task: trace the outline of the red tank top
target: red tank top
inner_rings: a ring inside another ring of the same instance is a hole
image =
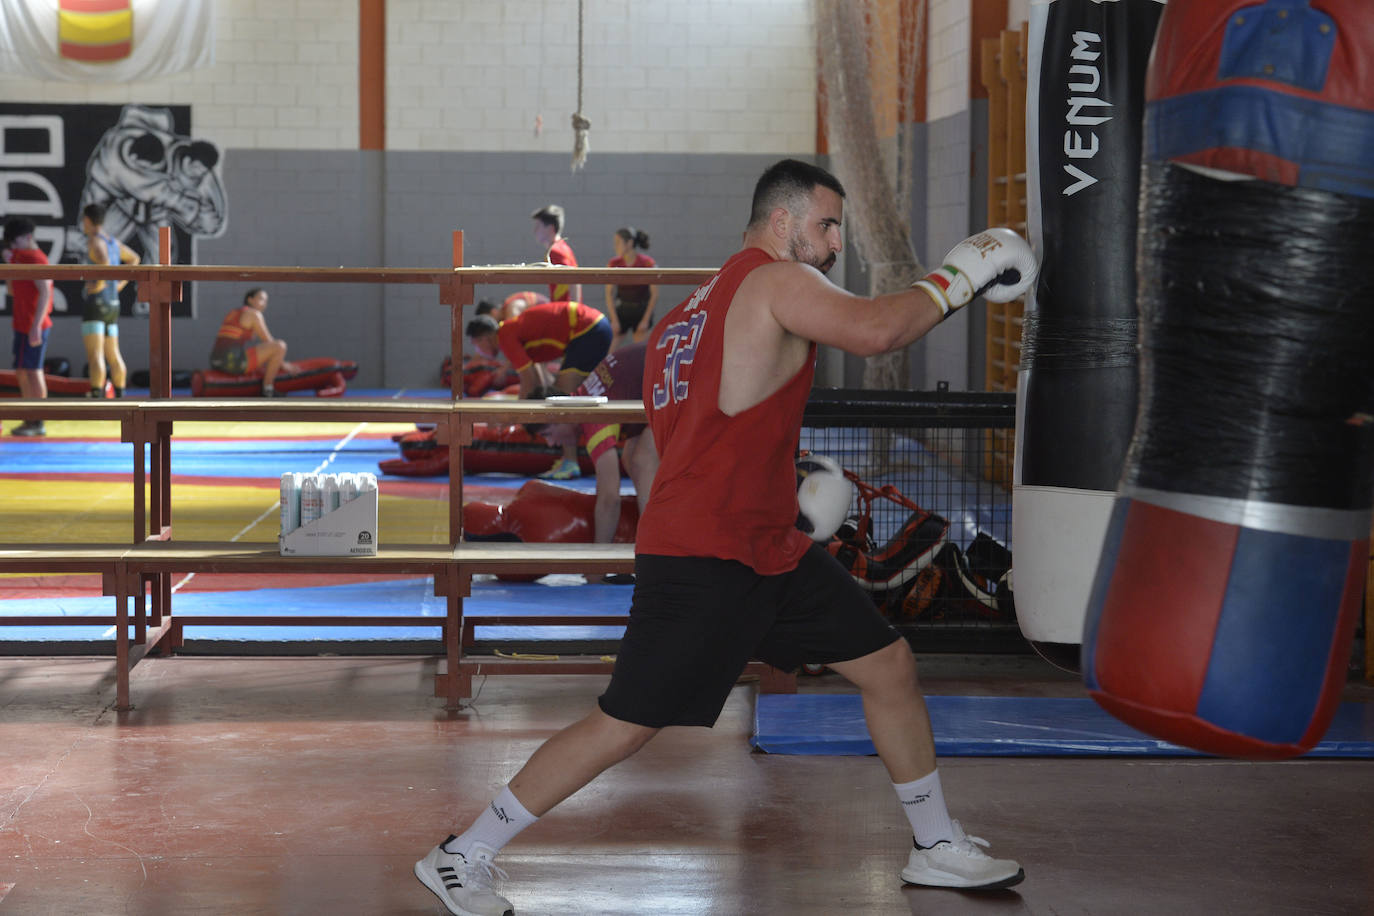
[[[644,375],[644,402],[661,459],[649,500],[637,526],[636,553],[712,557],[739,561],[764,576],[793,570],[812,542],[795,525],[798,513],[795,461],[803,413],[814,375],[816,348],[813,343],[805,366],[776,392],[733,418],[718,408],[726,315],[740,284],[752,270],[774,260],[761,249],[751,248],[733,255],[719,273],[663,319],[650,340]]]
[[[223,321],[218,331],[214,347],[217,348],[233,346],[248,340],[252,337],[253,329],[242,327],[240,320],[243,313],[250,306],[240,306],[230,311]]]

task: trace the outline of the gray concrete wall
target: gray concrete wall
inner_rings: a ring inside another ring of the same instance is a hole
[[[386,177],[386,264],[400,267],[450,264],[452,230],[464,230],[465,259],[469,265],[534,262],[545,254],[533,241],[531,213],[545,204],[558,203],[568,212],[565,233],[582,266],[604,266],[614,255],[611,238],[617,228],[629,224],[650,234],[650,254],[664,267],[714,267],[737,249],[747,218],[753,183],[777,155],[593,154],[584,170],[571,174],[568,155],[437,152],[389,153]],[[386,292],[385,376],[393,387],[432,384],[448,347],[448,318],[433,289],[392,285]],[[687,287],[661,287],[657,314],[663,314],[691,292]],[[479,286],[476,297],[498,300],[519,288],[514,286]],[[584,288],[584,299],[600,308],[604,303],[604,287]]]
[[[195,261],[202,264],[431,267],[450,265],[453,229],[465,230],[465,259],[469,265],[533,262],[544,255],[533,242],[530,212],[547,203],[560,203],[568,213],[567,235],[582,265],[602,266],[612,257],[611,236],[626,223],[650,233],[652,255],[666,267],[715,267],[737,249],[756,176],[778,155],[595,154],[584,171],[570,174],[567,154],[271,151],[228,150],[223,166],[230,211],[229,227],[221,238],[199,240]],[[448,352],[448,311],[439,305],[437,288],[402,285],[277,284],[269,287],[268,327],[289,342],[291,357],[336,356],[360,362],[355,387],[437,387],[440,362]],[[179,369],[204,368],[221,317],[241,300],[248,284],[206,283],[195,290],[196,317],[173,322],[173,366]],[[147,368],[147,320],[127,318],[120,327],[130,368]],[[688,293],[686,287],[662,287],[657,313],[664,313]],[[500,299],[517,287],[478,287],[477,297]],[[584,290],[584,297],[598,305],[604,301],[602,287]]]
[[[222,168],[230,212],[227,230],[220,238],[197,240],[195,260],[198,264],[298,266],[376,266],[380,261],[382,227],[376,218],[375,181],[369,179],[368,154],[351,151],[287,151],[228,150]],[[357,360],[361,369],[355,385],[374,388],[385,383],[380,372],[382,349],[376,330],[382,300],[379,288],[333,284],[266,284],[270,296],[266,319],[273,334],[289,341],[288,358],[330,356]],[[195,317],[174,320],[172,331],[172,362],[175,369],[204,369],[217,330],[226,311],[240,304],[249,284],[202,283],[194,291]],[[120,322],[121,348],[131,369],[147,367],[148,321],[126,318]]]
[[[613,255],[611,236],[627,223],[650,233],[652,254],[663,267],[715,267],[737,249],[755,179],[779,155],[593,154],[583,172],[570,173],[567,154],[457,152],[227,151],[223,166],[231,213],[224,236],[198,241],[196,259],[201,264],[430,267],[450,265],[453,230],[465,232],[465,261],[470,265],[533,262],[543,257],[533,240],[530,212],[547,203],[560,203],[568,213],[566,233],[582,265],[603,266]],[[270,286],[269,327],[290,343],[290,357],[333,356],[357,360],[361,368],[354,387],[437,388],[440,362],[448,352],[448,315],[434,287],[401,285],[278,284]],[[911,200],[913,243],[923,263],[932,264],[970,231],[970,117],[964,114],[910,129],[917,179]],[[196,317],[173,322],[173,366],[179,369],[203,368],[222,315],[240,302],[248,284],[201,284],[195,292]],[[966,388],[971,330],[962,314],[911,349],[912,387],[931,388],[939,379]],[[863,361],[837,353],[823,355],[818,384],[859,385]],[[146,368],[148,322],[127,318],[120,327],[130,368]],[[866,293],[867,278],[852,260],[831,274],[836,283]],[[661,288],[659,316],[687,295],[686,287]],[[500,299],[517,289],[513,287],[478,287],[477,298]],[[586,300],[601,306],[602,287],[583,290]]]

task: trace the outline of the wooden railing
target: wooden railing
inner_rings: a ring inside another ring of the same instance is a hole
[[[160,265],[0,265],[0,279],[129,280],[138,283],[138,299],[150,304],[150,396],[143,400],[0,400],[0,419],[106,419],[120,422],[121,441],[133,443],[132,537],[125,545],[48,544],[0,549],[0,570],[101,574],[104,593],[116,599],[114,616],[73,618],[0,617],[0,626],[52,623],[114,623],[118,709],[130,709],[128,670],[152,649],[170,653],[181,644],[181,623],[172,616],[171,576],[188,572],[239,572],[417,573],[434,576],[436,595],[446,597],[447,611],[443,624],[446,664],[436,677],[435,692],[455,708],[471,693],[471,676],[480,666],[485,673],[539,673],[571,670],[568,665],[541,661],[476,662],[464,659],[463,598],[469,596],[472,576],[481,573],[524,572],[604,573],[633,571],[633,545],[462,544],[462,448],[471,444],[474,424],[576,421],[644,422],[643,403],[625,401],[596,405],[558,405],[544,402],[461,400],[461,372],[454,371],[452,399],[184,399],[171,397],[171,309],[186,282],[426,284],[438,287],[438,303],[449,307],[451,351],[455,369],[463,364],[463,310],[480,284],[615,283],[698,285],[716,273],[708,269],[574,268],[543,266],[463,266],[463,233],[454,232],[452,268],[353,268],[169,265],[170,230],[160,231]],[[435,424],[440,443],[449,445],[449,545],[392,545],[380,548],[376,557],[280,557],[275,547],[224,543],[181,543],[173,537],[170,447],[175,422],[206,419],[281,422],[423,422]],[[356,616],[267,618],[275,625],[416,625],[415,618],[361,618]],[[770,669],[762,670],[765,689],[795,690],[795,681]],[[575,671],[609,671],[608,663],[581,659]],[[264,617],[241,620],[262,626]]]

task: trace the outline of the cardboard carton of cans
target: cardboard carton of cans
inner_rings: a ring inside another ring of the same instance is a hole
[[[292,472],[281,475],[281,529],[279,547],[281,556],[375,556],[377,552],[378,490],[375,475],[370,473],[310,474]]]

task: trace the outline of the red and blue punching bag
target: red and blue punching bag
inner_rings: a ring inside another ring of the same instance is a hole
[[[1082,670],[1087,688],[1100,705],[1124,722],[1164,740],[1220,755],[1278,758],[1302,754],[1320,741],[1339,703],[1363,592],[1374,491],[1374,273],[1368,264],[1374,244],[1374,16],[1365,0],[1170,0],[1161,20],[1148,75],[1137,259],[1140,336],[1140,406],[1092,589],[1083,636]]]

